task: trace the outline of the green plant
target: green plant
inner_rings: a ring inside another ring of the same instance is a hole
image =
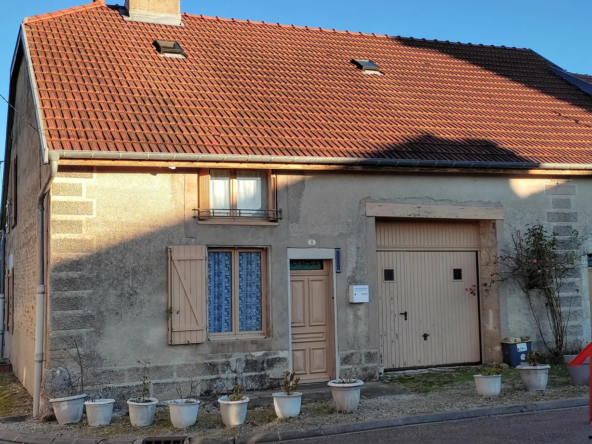
[[[481,370],[480,374],[483,376],[492,376],[501,375],[502,371],[501,367],[497,364],[495,364],[488,366],[484,366]]]
[[[238,382],[233,385],[233,389],[230,395],[229,396],[230,401],[240,401],[244,399],[243,389]]]
[[[526,357],[526,361],[529,365],[534,366],[542,365],[547,363],[547,360],[545,356],[540,352],[531,350],[527,353]]]
[[[299,382],[301,377],[295,377],[295,372],[290,372],[286,371],[284,374],[284,378],[282,382],[281,387],[282,391],[287,395],[291,395],[295,393],[298,387]]]
[[[167,319],[167,321],[168,319],[169,321],[173,314],[173,310],[172,307],[168,307],[166,311]]]
[[[576,251],[564,252],[558,252],[558,239],[553,235],[549,235],[540,223],[527,227],[526,232],[516,231],[512,234],[512,249],[503,253],[499,259],[497,270],[492,276],[492,282],[482,284],[486,290],[491,290],[493,284],[497,281],[501,282],[510,280],[516,283],[526,296],[538,330],[544,345],[551,354],[557,357],[563,355],[568,339],[567,330],[569,322],[571,305],[571,298],[567,298],[563,304],[560,295],[566,280],[574,277],[577,273],[579,264]],[[578,250],[582,241],[575,229],[572,233],[573,244],[571,248]],[[548,325],[553,337],[552,343],[546,336],[546,329]],[[580,291],[576,287],[575,292]]]

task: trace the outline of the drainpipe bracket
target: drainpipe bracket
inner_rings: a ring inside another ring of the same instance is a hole
[[[44,295],[45,293],[45,285],[38,285],[37,288],[37,294],[40,295]]]

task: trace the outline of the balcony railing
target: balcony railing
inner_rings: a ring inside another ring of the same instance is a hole
[[[214,218],[249,218],[264,219],[273,221],[282,220],[282,209],[275,210],[249,209],[203,209],[199,208],[193,210],[195,214],[194,218],[201,220],[205,219]]]

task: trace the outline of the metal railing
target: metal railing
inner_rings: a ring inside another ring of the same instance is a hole
[[[213,208],[203,209],[199,208],[193,210],[195,214],[194,218],[202,220],[202,219],[215,218],[248,218],[267,219],[273,221],[282,220],[282,209],[275,210],[253,209],[211,209]]]

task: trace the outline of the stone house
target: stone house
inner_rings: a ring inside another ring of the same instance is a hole
[[[501,337],[537,334],[523,294],[508,286],[475,296],[464,290],[491,276],[496,258],[514,230],[539,221],[559,236],[563,250],[574,249],[573,227],[587,238],[580,271],[564,289],[573,311],[570,335],[586,341],[591,338],[587,253],[591,253],[592,185],[592,85],[567,73],[531,50],[413,39],[181,14],[179,0],[127,0],[125,8],[97,2],[23,20],[12,66],[3,196],[4,256],[4,356],[10,358],[17,376],[35,397],[35,414],[61,383],[59,356],[77,341],[95,371],[88,381],[88,391],[104,384],[106,393],[121,400],[136,393],[141,379],[139,360],[147,360],[153,394],[163,400],[173,395],[174,382],[199,377],[201,393],[227,391],[238,377],[248,389],[266,387],[286,369],[294,369],[306,383],[327,381],[353,365],[364,379],[376,378],[380,370],[499,361]]]

